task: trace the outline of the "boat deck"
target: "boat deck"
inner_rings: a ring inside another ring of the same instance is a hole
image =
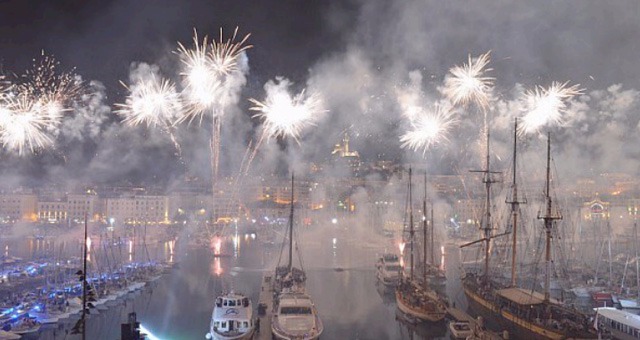
[[[451,317],[457,321],[466,321],[470,323],[471,329],[476,330],[476,339],[498,340],[504,339],[501,334],[496,333],[485,329],[484,330],[480,330],[477,324],[477,320],[476,320],[464,311],[454,307],[448,307],[447,312]]]
[[[271,272],[264,275],[261,286],[261,291],[259,296],[258,313],[258,317],[260,324],[259,332],[255,333],[254,339],[261,340],[272,340],[271,325],[272,317],[274,312],[273,307],[273,301],[272,276]]]

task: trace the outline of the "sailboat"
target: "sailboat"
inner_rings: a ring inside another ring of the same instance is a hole
[[[410,247],[410,272],[409,277],[403,277],[396,289],[396,300],[399,310],[405,314],[417,320],[433,322],[440,322],[445,318],[447,305],[445,301],[439,297],[437,293],[428,286],[428,282],[426,278],[426,270],[423,282],[419,282],[414,275],[414,258],[413,253],[415,232],[413,222],[412,192],[411,183],[412,170],[409,168],[409,233],[410,237],[409,241]]]
[[[487,131],[487,143],[486,168],[478,172],[484,173],[484,180],[486,191],[486,213],[483,230],[484,238],[460,246],[464,247],[483,241],[485,254],[484,271],[481,276],[477,273],[466,273],[462,279],[464,292],[472,310],[489,321],[500,325],[516,338],[529,339],[565,339],[569,338],[596,339],[597,335],[588,317],[575,309],[567,307],[560,302],[550,297],[551,245],[551,236],[555,221],[561,218],[560,214],[554,212],[550,192],[550,135],[548,136],[545,199],[545,213],[537,218],[543,219],[546,238],[545,267],[545,288],[543,294],[535,291],[518,287],[516,279],[515,261],[512,261],[512,279],[510,285],[492,280],[489,271],[491,240],[502,235],[493,235],[490,217],[492,175],[489,153],[489,131]],[[513,190],[516,194],[512,199],[512,209],[514,225],[512,233],[515,233],[517,219],[517,191]],[[514,150],[516,146],[517,135],[514,131]],[[516,254],[514,241],[512,256]]]
[[[289,219],[289,251],[288,264],[285,266],[277,266],[274,279],[274,304],[276,312],[273,317],[271,324],[272,335],[277,339],[318,339],[323,331],[323,325],[316,308],[310,296],[305,292],[306,274],[302,268],[297,268],[293,266],[293,232],[294,210],[294,177],[292,174],[291,185],[291,205]]]

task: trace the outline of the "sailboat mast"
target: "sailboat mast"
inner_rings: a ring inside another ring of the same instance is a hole
[[[412,195],[412,170],[410,167],[409,172],[409,206],[410,240],[410,279],[413,280],[414,276],[414,231],[413,218]]]
[[[637,298],[636,296],[637,301],[640,301],[640,273],[638,259],[638,231],[637,222],[635,218],[635,214],[636,212],[634,210],[634,247],[635,253],[636,275],[636,282],[638,291]]]
[[[514,128],[513,153],[513,160],[512,189],[512,194],[511,201],[505,202],[511,205],[512,223],[512,252],[511,275],[511,286],[516,286],[517,276],[516,271],[517,249],[517,227],[519,207],[519,203],[526,203],[518,201],[517,180],[517,127],[518,121],[516,117]]]
[[[550,133],[548,133],[547,154],[546,184],[545,192],[546,206],[546,213],[544,217],[538,217],[544,220],[544,224],[546,236],[545,267],[545,279],[544,300],[549,301],[550,297],[551,251],[551,233],[553,225],[553,221],[561,219],[561,216],[557,215],[552,215],[552,201],[550,193]]]
[[[430,255],[432,264],[435,265],[435,259],[434,254],[435,250],[434,239],[434,226],[435,228],[434,220],[434,216],[433,201],[431,202],[430,221],[431,226],[430,231],[431,253]]]
[[[490,146],[490,133],[489,128],[487,125],[486,144],[486,164],[485,177],[483,181],[485,185],[486,193],[486,199],[485,206],[486,204],[485,220],[484,231],[485,253],[484,278],[486,283],[488,281],[489,273],[489,260],[490,252],[491,230],[491,182],[492,184],[490,169],[490,152],[489,154]]]
[[[427,241],[428,243],[427,234],[427,214],[426,210],[427,206],[426,202],[427,200],[427,173],[425,169],[424,188],[423,213],[423,280],[426,290],[427,284]]]
[[[88,283],[87,272],[87,260],[88,246],[87,242],[88,234],[87,228],[88,229],[87,213],[85,212],[84,230],[83,263],[83,279],[82,302],[83,307],[82,312],[82,339],[84,340],[86,337],[86,319],[87,297],[87,287]]]
[[[294,175],[292,172],[291,183],[291,202],[289,220],[289,256],[288,269],[290,273],[292,269],[293,246],[293,229],[294,207]]]

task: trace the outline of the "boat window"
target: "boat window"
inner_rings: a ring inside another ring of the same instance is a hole
[[[280,311],[280,313],[285,315],[290,314],[312,314],[311,309],[312,308],[306,307],[290,306],[292,307],[282,307]]]
[[[228,300],[224,300],[223,306],[224,304],[224,306],[228,306]]]
[[[214,327],[215,329],[219,328],[220,324],[221,323],[217,321],[215,322],[214,323]]]
[[[236,301],[234,300],[229,300],[229,304],[227,305],[232,306],[236,306]]]
[[[245,320],[243,324],[245,325],[242,325],[246,328],[250,327],[249,326],[249,323],[246,321]]]
[[[221,327],[222,329],[226,329],[227,325],[226,326],[226,321],[222,321],[221,323]]]

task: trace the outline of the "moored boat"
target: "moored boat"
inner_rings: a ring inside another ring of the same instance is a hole
[[[379,282],[386,286],[395,286],[399,283],[400,275],[402,268],[400,261],[397,255],[389,253],[381,255],[376,263],[376,275]]]
[[[286,293],[280,295],[277,302],[277,311],[272,320],[272,334],[278,339],[288,340],[291,339],[306,339],[310,340],[319,338],[323,330],[323,324],[319,317],[315,306],[311,299],[308,295],[301,293]]]
[[[235,340],[236,339],[250,339],[253,335],[255,327],[253,317],[253,310],[251,302],[249,298],[241,294],[233,292],[224,294],[216,298],[215,303],[211,319],[209,331],[206,335],[207,339]]]

